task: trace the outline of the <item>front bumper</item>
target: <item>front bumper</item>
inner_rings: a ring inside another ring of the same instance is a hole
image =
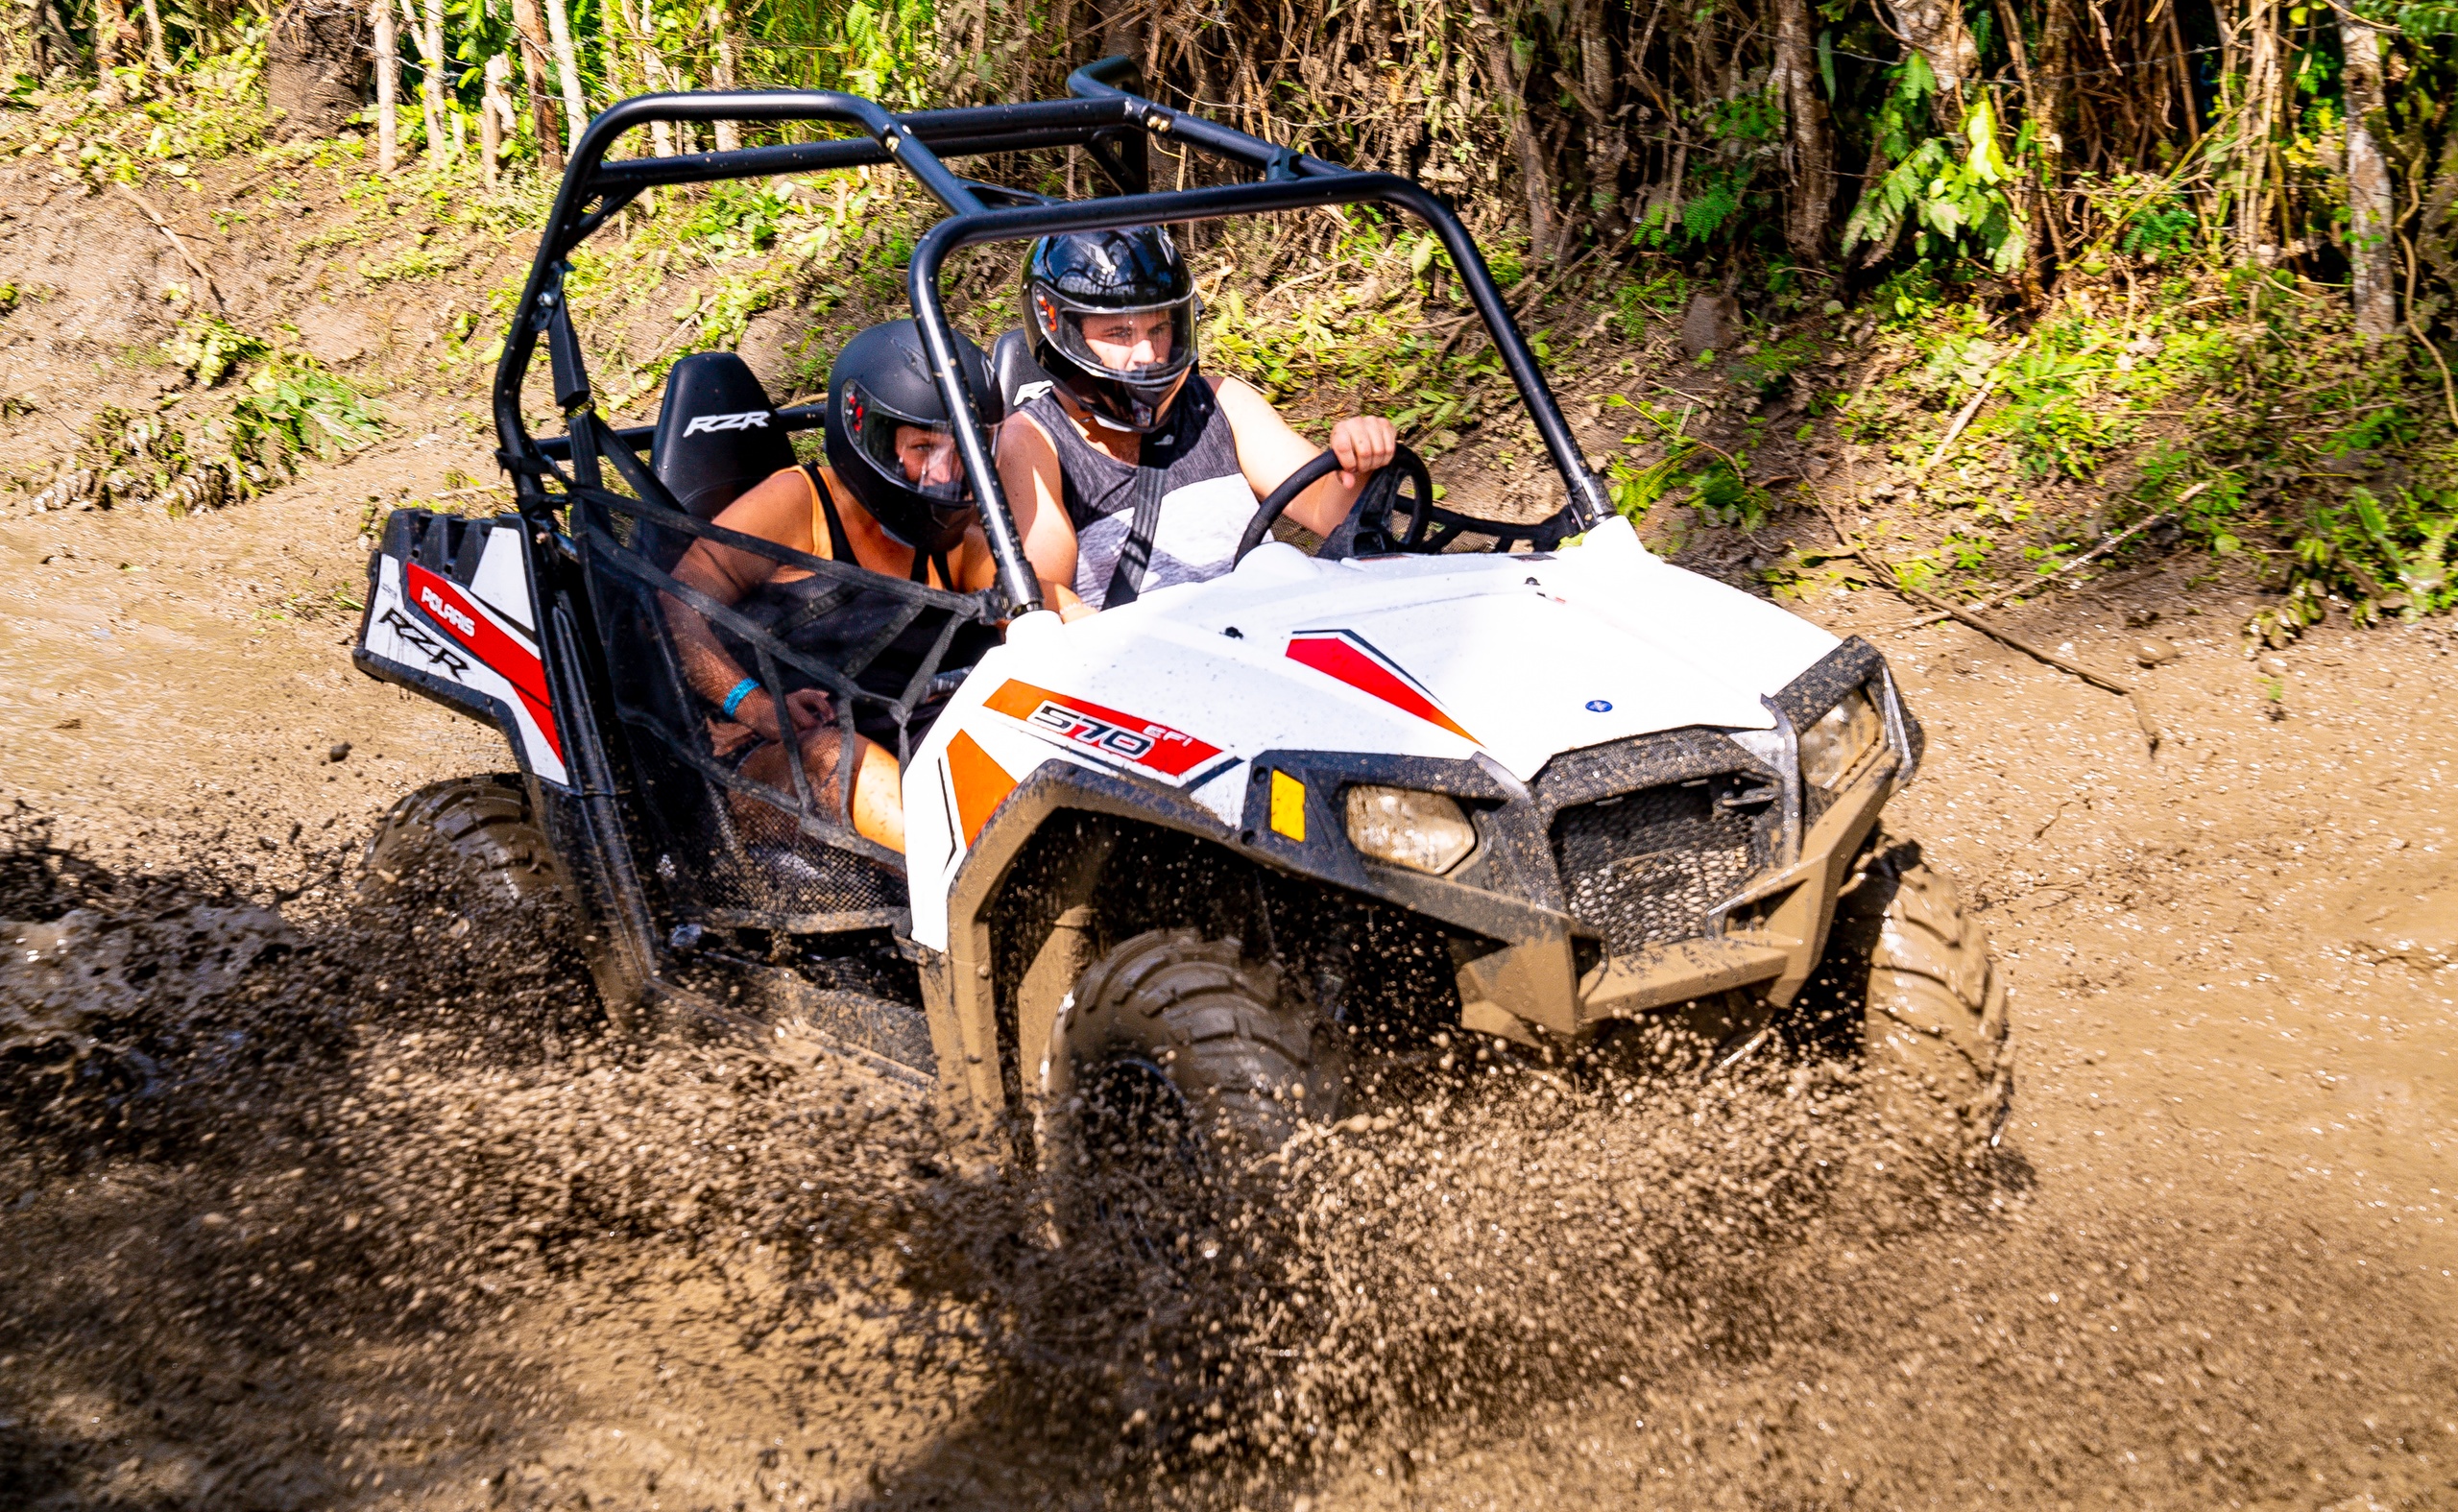
[[[1903,760],[1889,750],[1847,786],[1804,835],[1798,859],[1760,877],[1718,910],[1718,932],[1615,957],[1578,974],[1568,936],[1526,940],[1458,964],[1463,1027],[1523,1039],[1530,1025],[1562,1036],[1578,1036],[1606,1020],[1638,1017],[1670,1006],[1747,988],[1775,1006],[1786,1006],[1805,984],[1823,949],[1837,898],[1903,775]]]

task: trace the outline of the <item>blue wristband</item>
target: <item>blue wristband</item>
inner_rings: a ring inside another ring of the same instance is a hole
[[[757,678],[745,677],[731,689],[722,702],[721,708],[727,719],[734,719],[743,700],[759,685]]]

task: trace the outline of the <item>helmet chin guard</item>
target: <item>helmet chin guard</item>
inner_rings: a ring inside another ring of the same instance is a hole
[[[1036,362],[1105,427],[1143,435],[1158,428],[1182,384],[1195,371],[1200,302],[1191,276],[1167,230],[1157,226],[1057,235],[1035,243],[1026,260],[1023,291],[1027,337]],[[1095,344],[1113,348],[1145,345],[1156,348],[1152,362],[1115,367]],[[1103,326],[1120,327],[1127,341],[1103,340]]]

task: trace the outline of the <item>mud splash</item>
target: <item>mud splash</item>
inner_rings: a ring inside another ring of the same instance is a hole
[[[968,1504],[1410,1505],[1523,1501],[1799,1506],[2093,1499],[2317,1505],[2362,1488],[2429,1498],[2451,1486],[2458,1376],[2431,1307],[2376,1257],[2181,1192],[2081,1212],[2042,1199],[2016,1157],[1977,1173],[1913,1160],[1865,1121],[1836,1066],[1773,1057],[1717,1079],[1531,1065],[1460,1044],[1392,1075],[1361,1116],[1122,1224],[1060,1231],[1053,1212],[1133,1210],[1142,1192],[1055,1191],[979,1161],[907,1094],[838,1066],[800,1072],[721,1046],[610,1040],[578,980],[511,920],[466,927],[433,900],[361,900],[338,839],[275,879],[191,834],[105,862],[67,852],[20,813],[0,860],[12,951],[0,973],[0,1092],[10,1141],[0,1164],[0,1476],[33,1505]]]

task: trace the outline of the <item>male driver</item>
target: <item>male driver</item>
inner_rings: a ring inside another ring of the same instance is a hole
[[[1237,543],[1263,498],[1318,453],[1255,389],[1236,378],[1209,378],[1196,372],[1197,299],[1191,275],[1165,228],[1140,228],[1046,237],[1032,245],[1024,278],[1025,327],[1032,353],[1054,386],[1017,407],[1002,424],[997,460],[1001,481],[1048,602],[1071,619],[1165,586],[1219,577],[1233,566]],[[1352,417],[1336,424],[1329,443],[1341,469],[1315,481],[1289,507],[1289,518],[1328,537],[1346,518],[1367,478],[1394,456],[1396,430],[1380,417]]]

